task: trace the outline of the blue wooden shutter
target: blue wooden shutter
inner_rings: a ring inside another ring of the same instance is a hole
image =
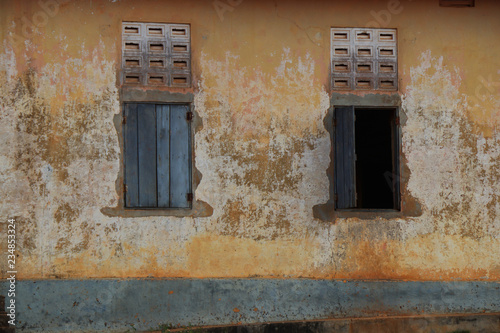
[[[124,164],[126,192],[125,195],[125,207],[137,207],[139,203],[139,188],[138,165],[138,156],[137,119],[137,104],[125,104],[125,108],[124,113],[125,117],[124,134]]]
[[[190,208],[190,200],[188,196],[191,192],[191,143],[190,122],[187,116],[190,108],[186,105],[138,104],[130,103],[125,105],[124,143],[125,147],[125,182],[127,189],[125,196],[125,206],[133,208]]]
[[[356,208],[356,195],[355,172],[355,128],[354,107],[341,107],[335,108],[335,162],[335,178],[336,209]]]
[[[393,169],[392,171],[395,176],[393,180],[393,205],[394,209],[399,210],[401,209],[400,192],[400,164],[399,160],[400,148],[401,143],[400,140],[400,125],[399,114],[396,109],[393,114],[393,118],[391,122],[393,141],[392,153],[393,155]]]
[[[171,189],[170,193],[171,207],[184,208],[189,208],[190,203],[188,199],[188,195],[191,191],[191,172],[190,127],[190,123],[187,116],[189,110],[187,105],[170,105],[170,124],[171,128],[170,143],[170,185]]]
[[[157,177],[158,199],[158,207],[170,207],[170,105],[156,105],[157,117]]]
[[[137,112],[138,124],[138,157],[139,179],[139,207],[157,207],[157,190],[156,163],[157,159],[156,154],[156,125],[155,104],[138,104]]]

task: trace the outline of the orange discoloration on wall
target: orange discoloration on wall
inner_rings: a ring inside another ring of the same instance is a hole
[[[364,27],[375,20],[372,13],[387,9],[387,1],[278,1],[248,0],[224,14],[223,22],[210,2],[193,1],[67,1],[29,36],[23,35],[23,17],[29,20],[43,9],[34,1],[3,2],[0,17],[0,140],[0,175],[5,195],[0,206],[1,216],[16,217],[18,228],[18,278],[235,277],[439,280],[500,280],[500,202],[499,198],[500,158],[500,64],[496,33],[500,30],[499,3],[483,0],[473,9],[456,10],[438,7],[436,1],[400,1],[402,12],[392,15],[386,26],[398,29],[399,84],[402,101],[402,147],[409,175],[403,199],[413,197],[423,207],[419,217],[360,219],[352,218],[322,222],[313,218],[312,206],[327,202],[331,141],[322,121],[330,106],[330,27]],[[194,195],[214,208],[213,216],[202,218],[181,218],[162,216],[125,218],[103,216],[101,208],[116,206],[120,196],[116,184],[121,168],[121,147],[113,118],[121,112],[119,77],[121,46],[120,26],[122,21],[189,23],[191,27],[193,87],[174,91],[195,94],[193,106],[204,124],[195,137],[196,166],[204,176]],[[6,225],[0,222],[0,234]]]
[[[431,237],[419,237],[403,245],[399,242],[394,241],[379,243],[380,242],[362,241],[347,245],[344,253],[345,263],[340,267],[344,268],[331,277],[337,278],[362,279],[366,280],[375,279],[392,279],[413,281],[418,280],[455,280],[458,271],[469,279],[494,281],[500,272],[500,267],[495,265],[488,269],[481,268],[484,263],[471,260],[467,257],[480,257],[490,252],[490,247],[478,246],[476,242],[468,240],[463,241],[458,237]],[[489,244],[500,244],[495,240],[487,240]],[[463,243],[457,246],[459,242]]]
[[[207,236],[194,237],[188,249],[189,257],[188,272],[193,277],[215,277],[222,273],[227,276],[240,277],[248,276],[250,271],[252,276],[275,277],[289,277],[307,272],[311,265],[308,259],[314,257],[314,253],[319,250],[314,244],[302,241],[287,242],[283,241],[273,241],[261,242],[228,236]],[[207,276],[205,267],[211,267],[214,275]],[[202,253],[212,253],[209,258],[203,256]]]

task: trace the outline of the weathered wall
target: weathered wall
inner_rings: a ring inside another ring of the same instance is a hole
[[[500,280],[500,229],[500,65],[498,36],[500,5],[494,1],[479,0],[475,9],[438,8],[437,1],[374,1],[244,1],[219,14],[211,1],[93,1],[63,1],[45,11],[38,1],[1,1],[0,60],[0,159],[2,232],[6,218],[16,217],[18,228],[18,277],[22,279],[132,277],[235,277],[448,280]],[[121,151],[113,118],[120,113],[119,70],[121,20],[191,23],[194,88],[178,91],[195,93],[194,105],[204,124],[196,136],[196,164],[203,177],[195,195],[215,209],[209,218],[146,217],[137,218],[109,217],[100,210],[118,205],[119,194],[115,185],[120,171]],[[398,28],[400,90],[405,121],[402,125],[404,162],[409,171],[403,195],[413,197],[421,206],[421,215],[407,218],[362,220],[348,217],[324,222],[313,217],[313,206],[328,201],[329,185],[326,171],[330,164],[330,137],[322,122],[330,105],[329,74],[330,26],[374,26],[378,20],[384,27]],[[32,32],[27,20],[40,26]],[[4,275],[6,262],[1,260],[0,267]]]

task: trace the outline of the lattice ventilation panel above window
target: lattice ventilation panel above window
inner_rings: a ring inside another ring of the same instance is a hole
[[[189,87],[191,83],[190,52],[190,26],[186,24],[168,24],[150,23],[122,22],[122,74],[121,79],[123,85],[132,86],[165,87]]]
[[[395,91],[398,89],[397,46],[397,34],[395,29],[373,29],[351,28],[331,28],[331,66],[332,90],[378,90]]]

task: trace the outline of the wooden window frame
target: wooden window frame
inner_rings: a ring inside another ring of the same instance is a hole
[[[203,122],[201,117],[197,112],[194,103],[194,94],[190,92],[185,93],[151,89],[146,90],[124,87],[121,88],[121,111],[127,103],[179,104],[188,105],[193,118],[191,125],[191,184],[193,196],[192,203],[190,208],[126,208],[125,199],[125,166],[123,122],[123,111],[115,115],[114,123],[117,132],[121,150],[120,167],[116,183],[116,190],[118,195],[118,199],[115,207],[104,207],[100,210],[104,215],[112,217],[134,218],[155,216],[162,217],[207,217],[213,215],[213,208],[206,202],[197,198],[196,191],[203,176],[196,166],[195,149],[196,135],[203,127]]]

